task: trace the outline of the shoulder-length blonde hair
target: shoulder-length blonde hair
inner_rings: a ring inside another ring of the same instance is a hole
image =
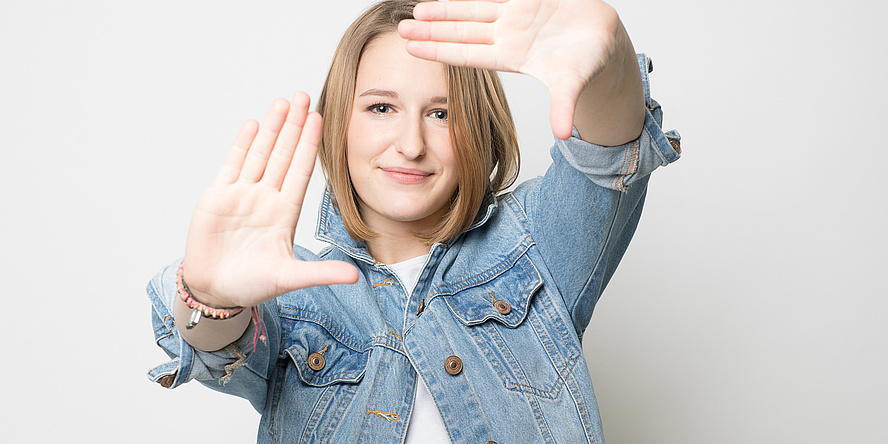
[[[448,242],[470,227],[486,197],[507,189],[516,179],[519,166],[519,154],[514,124],[500,80],[495,71],[444,65],[447,90],[449,131],[458,171],[458,187],[451,201],[451,208],[438,225],[429,232],[413,233],[429,245],[436,242]],[[347,132],[353,104],[358,67],[362,54],[369,43],[382,34],[396,31],[400,20],[413,18],[413,7],[422,0],[384,0],[365,11],[346,31],[336,51],[316,109],[324,118],[323,137],[319,151],[320,162],[327,180],[327,186],[332,195],[350,235],[359,242],[378,236],[364,222],[358,209],[359,199],[350,180],[347,159]]]

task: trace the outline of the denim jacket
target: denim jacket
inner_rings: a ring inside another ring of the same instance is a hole
[[[411,296],[387,265],[374,261],[365,248],[349,236],[329,194],[323,198],[316,235],[331,245],[317,254],[297,246],[293,249],[298,260],[340,260],[352,263],[361,272],[357,284],[317,287],[291,292],[259,306],[268,337],[253,350],[254,325],[239,340],[217,352],[197,351],[180,338],[172,317],[177,262],[162,270],[148,285],[156,342],[173,359],[149,371],[149,378],[171,388],[195,379],[215,390],[247,398],[262,415],[258,443],[370,442],[375,443],[403,443],[419,377],[426,383],[453,443],[603,443],[601,422],[590,376],[581,348],[581,338],[599,298],[628,245],[640,217],[650,171],[678,159],[679,133],[661,131],[662,115],[658,104],[650,98],[648,83],[649,58],[639,55],[648,112],[639,139],[618,147],[595,146],[581,140],[575,129],[571,140],[557,141],[551,151],[553,162],[546,174],[490,201],[467,231],[448,244],[434,244]]]

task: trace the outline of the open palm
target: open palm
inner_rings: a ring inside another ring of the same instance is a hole
[[[195,297],[203,303],[216,307],[252,306],[295,289],[313,286],[357,282],[357,270],[351,265],[337,261],[304,262],[296,260],[292,252],[294,233],[313,168],[322,131],[321,117],[316,113],[308,113],[309,99],[303,92],[293,95],[292,104],[282,99],[275,101],[261,126],[252,120],[243,125],[225,162],[214,181],[202,195],[195,211],[188,234],[184,264],[184,277]]]
[[[543,82],[549,90],[551,98],[550,120],[555,135],[563,139],[569,137],[576,103],[584,87],[601,73],[616,49],[620,23],[616,12],[605,3],[595,0],[516,0],[452,1],[445,2],[422,2],[414,8],[414,19],[400,22],[399,35],[409,40],[407,50],[415,56],[454,65],[528,74]]]

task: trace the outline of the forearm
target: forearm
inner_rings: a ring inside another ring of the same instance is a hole
[[[184,340],[197,349],[205,351],[215,351],[223,348],[241,337],[248,327],[251,319],[249,309],[245,309],[242,313],[232,318],[221,320],[206,318],[201,318],[197,325],[190,329],[184,327],[189,321],[192,311],[180,298],[176,297],[173,302],[173,313],[177,329]]]
[[[605,146],[617,146],[636,139],[641,132],[645,119],[644,92],[635,52],[629,36],[619,19],[614,12],[616,23],[614,51],[607,65],[599,76],[585,86],[578,99],[574,117],[574,125],[580,133],[582,139],[588,142]]]

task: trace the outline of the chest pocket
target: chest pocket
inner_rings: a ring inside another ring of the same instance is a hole
[[[564,381],[564,376],[569,373],[581,354],[577,343],[556,305],[560,303],[560,298],[549,293],[538,271],[527,256],[523,254],[507,269],[487,280],[479,279],[480,283],[457,291],[444,297],[450,310],[468,332],[507,389],[528,393],[547,398],[556,398]]]
[[[356,383],[360,381],[366,370],[369,352],[365,347],[348,337],[340,334],[335,336],[330,331],[338,331],[330,326],[326,327],[310,321],[291,321],[289,328],[288,346],[284,350],[294,364],[302,382],[310,386],[321,387],[336,383]]]

